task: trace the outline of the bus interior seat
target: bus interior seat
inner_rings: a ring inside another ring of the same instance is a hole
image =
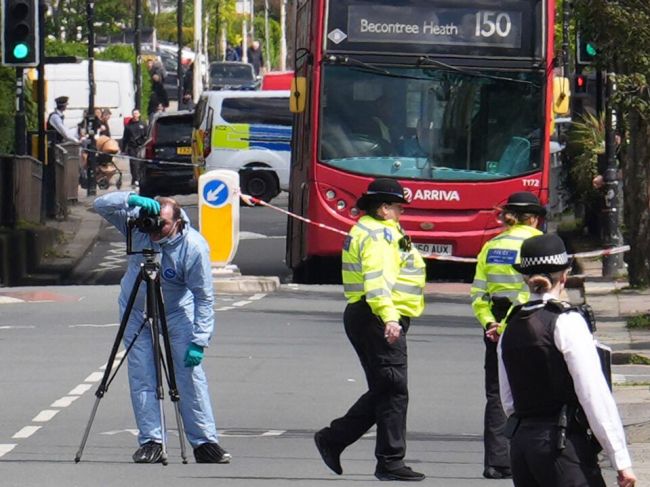
[[[512,137],[511,140],[497,163],[496,172],[512,175],[519,174],[525,172],[530,163],[530,159],[531,145],[528,139],[521,137]]]

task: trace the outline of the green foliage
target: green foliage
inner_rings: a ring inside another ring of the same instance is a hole
[[[571,160],[570,171],[571,180],[577,194],[584,203],[597,198],[597,193],[592,184],[593,179],[598,173],[598,157],[605,153],[605,131],[604,116],[597,117],[586,112],[574,121],[568,133],[567,153]]]
[[[650,329],[650,314],[642,314],[627,318],[626,323],[627,328],[632,329]]]
[[[0,66],[0,153],[12,153],[14,149],[14,127],[15,99],[15,69],[8,67]]]

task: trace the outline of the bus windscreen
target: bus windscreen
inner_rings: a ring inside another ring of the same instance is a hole
[[[324,68],[319,129],[320,133],[319,159],[325,164],[359,174],[436,181],[471,181],[508,179],[540,170],[542,162],[541,131],[544,126],[542,85],[544,73],[540,72],[468,71],[435,67],[409,68],[389,67],[373,70],[350,66],[326,64]]]

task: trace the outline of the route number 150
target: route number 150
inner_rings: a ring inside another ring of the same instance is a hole
[[[500,37],[507,37],[511,31],[512,25],[511,19],[509,14],[504,12],[484,11],[480,11],[476,13],[476,22],[475,35],[479,37],[493,37],[495,34]]]

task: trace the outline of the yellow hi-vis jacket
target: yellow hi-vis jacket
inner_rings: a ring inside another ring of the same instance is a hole
[[[425,264],[419,252],[413,247],[408,251],[400,251],[398,242],[403,235],[397,222],[390,220],[380,220],[364,215],[350,231],[345,240],[342,256],[342,277],[345,296],[350,304],[365,298],[373,313],[385,323],[389,321],[398,321],[401,316],[417,317],[422,314],[424,307]]]
[[[516,224],[485,243],[477,258],[476,271],[470,292],[471,294],[473,313],[485,329],[488,323],[497,322],[491,310],[493,297],[508,297],[513,304],[524,303],[529,300],[529,292],[521,274],[514,269],[511,265],[519,262],[519,252],[524,240],[542,234],[541,230],[525,225]]]

